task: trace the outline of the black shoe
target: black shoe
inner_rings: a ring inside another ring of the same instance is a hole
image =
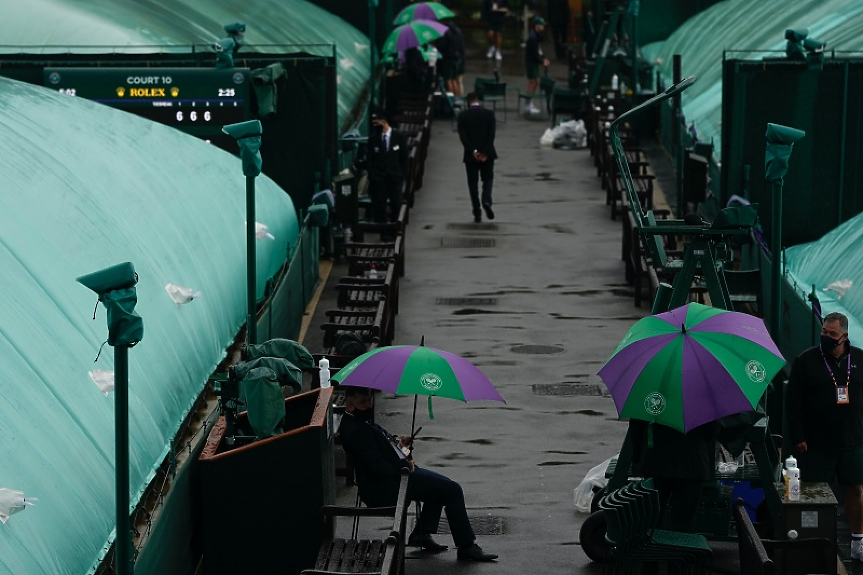
[[[474,223],[481,223],[481,215],[479,214],[475,214],[474,217]]]
[[[489,220],[494,220],[495,216],[494,212],[492,208],[491,204],[483,204],[483,207],[486,215]]]
[[[419,547],[426,551],[435,552],[439,552],[448,549],[448,545],[439,544],[432,539],[431,535],[417,532],[412,532],[409,537],[407,545],[410,547]]]
[[[484,552],[481,547],[474,543],[457,549],[457,558],[460,560],[466,560],[482,562],[492,561],[498,558],[498,555]]]

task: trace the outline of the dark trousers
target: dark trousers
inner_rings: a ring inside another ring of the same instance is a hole
[[[382,180],[370,180],[369,185],[369,194],[371,201],[372,218],[375,223],[384,223],[388,221],[387,216],[387,206],[391,207],[389,221],[393,222],[397,221],[402,200],[402,195],[403,179],[399,178],[387,178]]]
[[[494,160],[490,158],[484,162],[477,162],[471,159],[465,162],[465,168],[473,215],[476,216],[481,216],[481,204],[485,204],[492,205],[492,191],[494,171]],[[479,187],[479,179],[482,178],[482,194],[480,202]]]
[[[463,492],[460,484],[438,473],[417,467],[410,475],[407,494],[408,500],[422,502],[422,509],[418,523],[418,528],[422,533],[433,534],[437,532],[442,510],[446,510],[447,518],[455,545],[459,547],[470,544],[476,539],[467,516]]]

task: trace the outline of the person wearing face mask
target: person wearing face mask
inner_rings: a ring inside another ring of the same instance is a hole
[[[845,512],[852,534],[851,557],[863,562],[863,350],[850,345],[848,337],[848,321],[845,315],[833,312],[825,317],[822,326],[820,344],[801,353],[793,362],[787,388],[786,407],[788,426],[785,432],[795,450],[802,477],[808,482],[820,482],[837,483],[846,489]]]
[[[422,502],[422,509],[415,528],[408,538],[407,545],[433,552],[445,551],[448,547],[434,541],[431,535],[437,532],[441,512],[445,509],[453,539],[457,548],[457,558],[461,560],[480,561],[493,561],[497,555],[484,552],[475,542],[475,537],[467,515],[462,488],[458,483],[440,474],[417,466],[411,453],[413,439],[409,436],[394,436],[373,421],[373,391],[363,387],[345,386],[345,412],[339,430],[344,451],[353,459],[360,496],[363,502],[374,507],[395,505],[399,486],[401,468],[410,469],[407,495],[409,500]]]

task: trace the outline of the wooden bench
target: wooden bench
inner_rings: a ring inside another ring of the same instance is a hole
[[[351,573],[372,573],[382,575],[403,575],[404,567],[408,501],[407,497],[408,473],[405,469],[402,474],[396,505],[392,507],[373,508],[361,507],[327,506],[322,508],[324,534],[323,539],[314,568],[302,571],[302,575],[341,575]],[[393,517],[392,528],[385,539],[357,539],[336,537],[336,521],[337,517]]]
[[[636,195],[640,203],[644,210],[651,210],[653,207],[654,184],[655,176],[647,174],[632,175],[632,181]],[[613,189],[618,191],[616,194],[616,199],[611,202],[611,218],[615,220],[618,212],[618,201],[622,206],[628,203],[627,193],[623,186],[622,180],[619,176],[614,179]]]
[[[323,344],[324,348],[331,352],[339,333],[346,331],[357,332],[370,349],[379,345],[389,345],[388,335],[385,331],[386,307],[386,301],[380,301],[375,309],[359,311],[351,311],[338,309],[325,311],[327,321],[320,326],[324,333]]]
[[[405,272],[405,256],[406,224],[408,219],[409,209],[407,202],[402,202],[396,222],[382,223],[360,222],[355,227],[354,241],[344,245],[343,251],[348,263],[348,274],[354,276],[363,275],[373,263],[379,271],[385,270],[390,261],[394,261],[399,276],[403,276]],[[389,236],[394,239],[386,241],[372,241],[368,236],[375,233],[381,234],[381,239]]]
[[[369,278],[361,276],[342,276],[334,288],[338,291],[337,304],[339,309],[350,311],[368,311],[375,310],[381,301],[385,304],[383,332],[387,334],[388,341],[394,339],[395,317],[398,313],[398,284],[399,280],[395,264],[391,262],[384,273],[380,273],[379,278]]]

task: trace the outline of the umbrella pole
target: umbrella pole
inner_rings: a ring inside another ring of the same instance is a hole
[[[411,432],[411,437],[413,437],[415,431],[415,427],[416,411],[417,407],[418,395],[415,394],[414,399],[413,413],[412,417]]]

